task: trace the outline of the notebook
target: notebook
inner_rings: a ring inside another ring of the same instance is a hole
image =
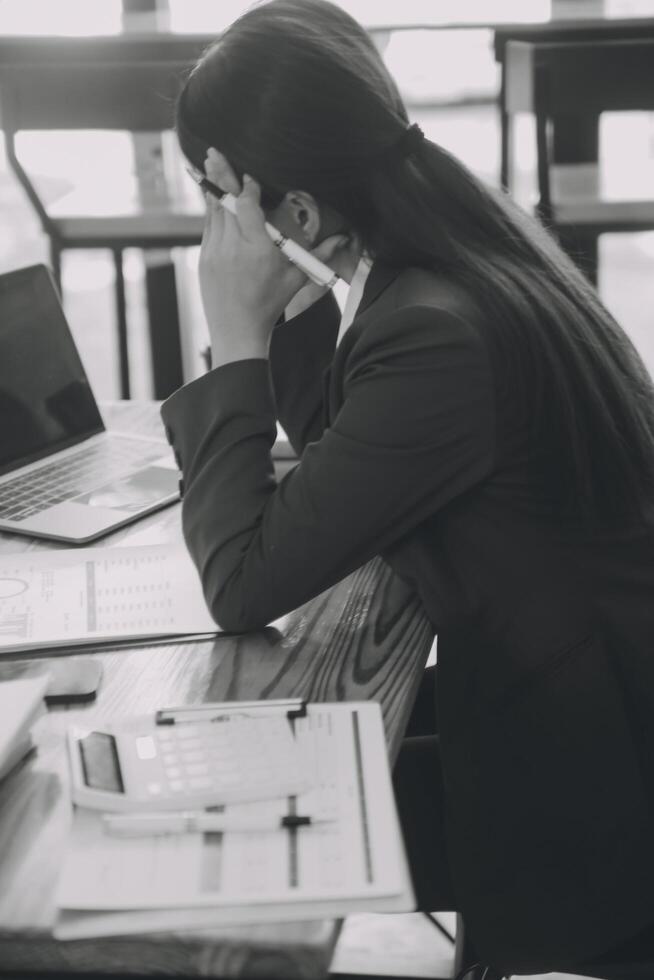
[[[85,543],[178,499],[178,472],[170,449],[163,438],[155,439],[106,431],[52,280],[46,266],[37,265],[0,275],[0,418],[0,529],[74,543]]]

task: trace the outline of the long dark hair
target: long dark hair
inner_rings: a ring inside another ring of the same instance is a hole
[[[306,190],[341,213],[375,259],[400,268],[414,266],[435,270],[461,285],[487,315],[481,319],[491,351],[510,371],[532,426],[533,469],[557,508],[589,525],[651,519],[654,498],[654,388],[645,367],[626,335],[601,304],[593,288],[543,229],[502,194],[489,189],[444,149],[426,139],[407,155],[392,152],[409,121],[402,99],[367,32],[343,10],[325,0],[271,0],[248,11],[206,52],[187,80],[178,103],[177,124],[182,151],[200,169],[209,144],[223,152],[238,173],[249,172],[262,183],[264,208],[276,205],[288,190]]]

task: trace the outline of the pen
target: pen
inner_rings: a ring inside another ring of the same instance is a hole
[[[220,814],[188,811],[176,813],[108,814],[103,816],[103,828],[106,833],[116,837],[133,838],[149,836],[176,835],[188,833],[237,833],[275,831],[281,829],[297,829],[327,823],[334,823],[336,818],[298,815],[287,815],[279,817],[245,818],[230,818]]]
[[[336,284],[339,278],[335,272],[301,246],[286,236],[266,220],[265,230],[273,242],[283,253],[289,261],[303,271],[312,281],[318,285],[330,288]],[[223,192],[204,176],[191,168],[187,168],[192,179],[204,190],[219,200],[222,206],[231,213],[235,215],[236,207],[236,200],[232,194]]]

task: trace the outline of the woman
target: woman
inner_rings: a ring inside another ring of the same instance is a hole
[[[162,412],[184,472],[184,533],[216,621],[230,630],[256,629],[322,591],[378,553],[416,589],[439,637],[438,706],[440,740],[428,736],[401,759],[395,782],[421,908],[461,908],[481,958],[506,971],[532,972],[579,964],[618,946],[654,921],[649,889],[653,878],[654,628],[654,403],[651,382],[635,351],[588,284],[547,235],[411,125],[394,84],[366,33],[342,10],[322,0],[273,0],[248,12],[206,53],[187,81],[177,109],[182,150],[219,188],[239,196],[236,217],[209,199],[199,280],[210,333],[214,370],[169,398]],[[318,295],[265,236],[264,217],[326,261],[352,286],[342,320],[330,294]],[[302,460],[296,469],[276,486],[270,455],[278,417]]]

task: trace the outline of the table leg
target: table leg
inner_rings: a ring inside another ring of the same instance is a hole
[[[121,248],[114,248],[113,253],[115,276],[115,291],[120,381],[120,399],[127,399],[131,398],[130,383],[128,337],[125,285],[123,263],[123,254]]]
[[[164,256],[160,253],[145,253],[146,279],[146,291],[152,359],[154,398],[158,400],[166,398],[183,384],[182,359],[178,305],[174,266],[169,252]]]
[[[582,116],[564,115],[555,117],[553,124],[552,158],[554,164],[593,163],[598,161],[599,153],[599,114],[591,114]],[[576,229],[559,231],[558,237],[562,246],[593,283],[597,284],[598,270],[598,234],[591,230]]]
[[[156,400],[165,398],[183,384],[179,319],[174,267],[169,250],[145,251],[145,281],[153,377],[153,393]],[[156,202],[161,193],[161,184],[165,187],[162,133],[132,133],[134,149],[135,169],[138,180],[140,196],[144,204]],[[122,0],[123,25],[125,32],[166,31],[170,29],[168,0]]]
[[[504,63],[502,63],[501,72],[501,85],[498,104],[500,128],[500,186],[507,191],[511,191],[513,154],[512,125],[512,119],[506,108],[506,73]]]

